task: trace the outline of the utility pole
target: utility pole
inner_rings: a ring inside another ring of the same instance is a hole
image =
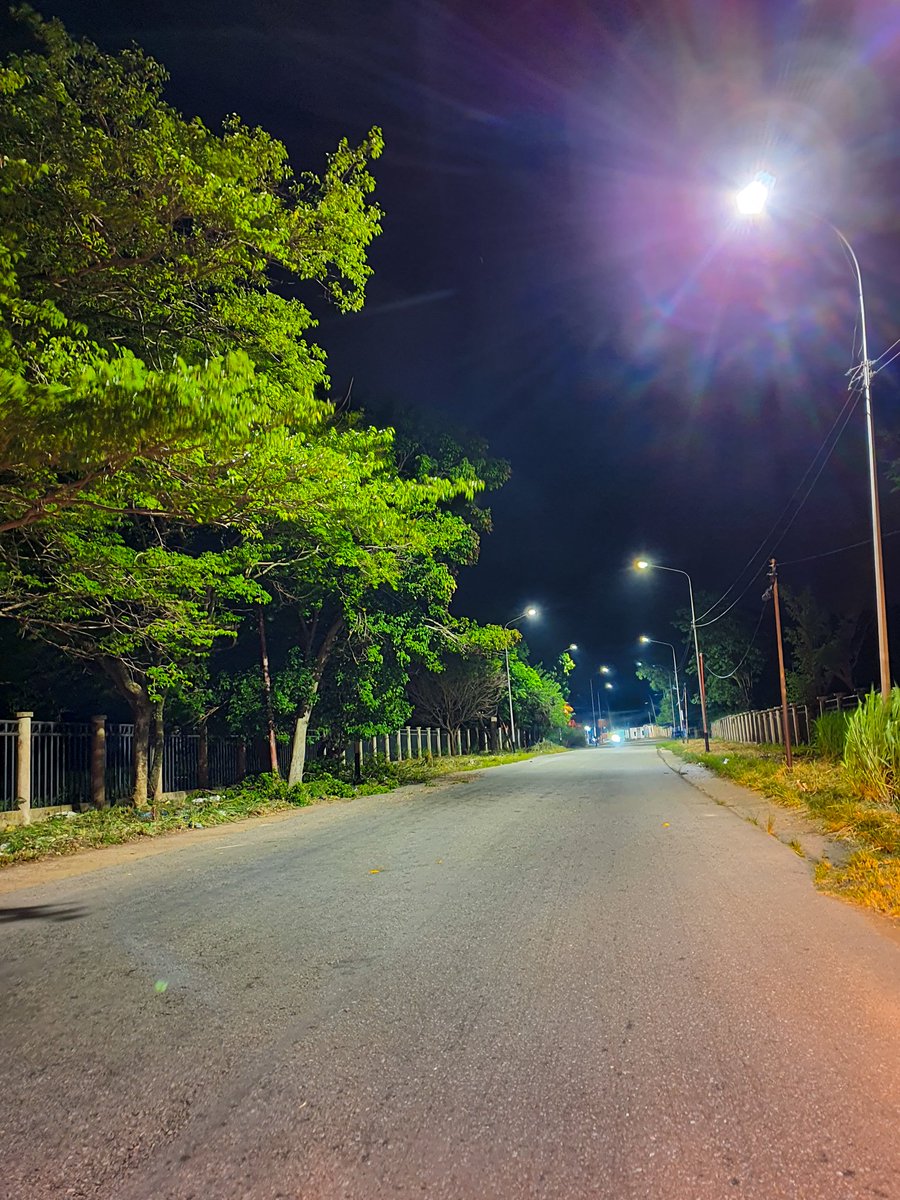
[[[709,734],[707,718],[706,692],[705,679],[705,671],[703,654],[698,649],[697,654],[699,681],[704,743],[706,753],[710,752],[709,741]],[[694,632],[696,640],[696,627]]]
[[[590,681],[592,715],[592,738],[594,742],[596,742],[597,736],[597,720],[594,695],[593,680],[591,676]]]
[[[770,569],[769,573],[770,587],[763,598],[773,597],[774,606],[782,713],[782,721],[787,769],[792,769],[792,751],[788,717],[788,704],[787,700],[782,631],[776,559],[772,557],[770,561]]]

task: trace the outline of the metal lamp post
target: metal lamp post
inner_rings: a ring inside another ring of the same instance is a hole
[[[511,749],[515,750],[516,736],[511,685],[511,677],[508,648],[504,646],[504,651],[508,698],[508,706],[510,725],[510,731]],[[520,614],[504,625],[504,629],[509,629],[522,619],[535,617],[538,613],[537,607],[529,606]]]
[[[891,679],[880,511],[871,392],[872,369],[868,354],[867,324],[862,275],[857,255],[849,241],[839,228],[822,218],[817,218],[835,234],[850,259],[854,273],[858,299],[861,341],[861,369],[864,398],[873,551],[881,692],[886,700],[890,695]],[[735,196],[738,211],[745,216],[759,216],[765,211],[775,182],[774,177],[761,173]]]
[[[677,715],[679,722],[686,735],[686,724],[681,709],[676,650],[673,644],[641,635],[639,641],[643,644],[659,644],[668,646],[672,650],[675,685],[675,692],[678,700]]]
[[[659,569],[683,575],[688,580],[691,615],[691,625],[693,637],[700,693],[702,721],[705,750],[709,753],[709,740],[706,705],[705,686],[702,658],[699,649],[692,583],[690,575],[685,571],[640,559],[635,562],[635,567],[640,570]]]

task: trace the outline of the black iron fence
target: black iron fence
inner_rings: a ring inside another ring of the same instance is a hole
[[[127,801],[133,793],[133,724],[108,722],[98,717],[87,723],[33,721],[30,714],[19,714],[18,719],[0,721],[0,812],[63,807],[82,808],[97,802],[98,791],[107,805]],[[228,787],[246,777],[271,770],[269,747],[262,743],[245,743],[235,736],[203,735],[197,731],[174,730],[167,732],[163,757],[162,790],[166,793]],[[405,727],[392,734],[364,739],[347,745],[342,756],[350,766],[380,756],[390,761],[466,754],[498,748],[499,730],[494,727],[462,729],[455,734],[429,727]],[[290,744],[279,740],[276,747],[280,775],[287,777],[290,759]],[[309,736],[310,759],[316,757],[316,734]]]

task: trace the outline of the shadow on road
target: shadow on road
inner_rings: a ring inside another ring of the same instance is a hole
[[[81,918],[87,915],[88,910],[82,906],[72,905],[35,905],[22,907],[0,908],[0,923],[8,923],[33,919],[40,919],[60,922]]]

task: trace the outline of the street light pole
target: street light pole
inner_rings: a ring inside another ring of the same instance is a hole
[[[807,213],[814,219],[827,226],[835,234],[850,260],[855,278],[859,308],[861,343],[861,366],[865,413],[868,469],[876,601],[876,621],[878,637],[880,683],[883,699],[889,699],[891,689],[891,679],[880,511],[871,388],[872,369],[868,353],[867,324],[862,274],[858,258],[849,240],[837,226],[813,213]],[[773,176],[761,173],[736,195],[736,203],[739,211],[747,216],[759,216],[766,208],[775,181]]]
[[[693,591],[691,577],[686,571],[654,563],[641,559],[636,562],[635,566],[639,569],[644,570],[652,568],[664,570],[682,575],[688,580],[691,615],[691,622],[700,695],[703,733],[705,749],[709,754],[709,742],[703,664],[699,649]]]
[[[858,259],[849,241],[836,226],[830,225],[850,258],[856,277],[860,314],[861,344],[861,359],[867,443],[867,449],[876,596],[876,619],[878,634],[880,677],[882,695],[885,700],[889,698],[891,690],[891,674],[887,623],[883,555],[873,414],[871,399],[871,365],[868,354],[866,313],[862,277]]]
[[[510,736],[511,750],[515,751],[516,741],[516,736],[511,685],[511,677],[508,648],[504,646],[504,651],[508,698],[508,705],[510,728]],[[509,629],[519,621],[527,617],[533,617],[537,615],[537,609],[530,605],[526,610],[504,625],[504,629]]]
[[[675,685],[675,692],[679,699],[677,713],[672,715],[677,715],[680,724],[685,733],[685,739],[687,735],[686,725],[681,711],[676,650],[673,644],[647,637],[642,635],[640,641],[646,644],[659,644],[668,646],[672,650]]]

